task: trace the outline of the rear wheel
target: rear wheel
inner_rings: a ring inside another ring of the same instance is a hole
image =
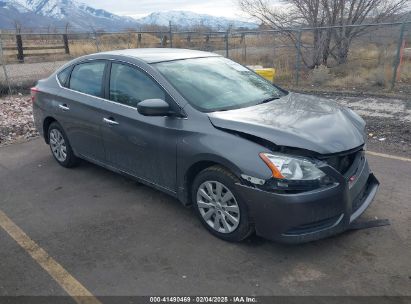
[[[214,235],[224,240],[231,241],[240,241],[248,237],[252,233],[253,228],[250,222],[247,207],[235,190],[235,184],[239,181],[231,172],[220,166],[212,166],[200,172],[195,179],[192,188],[192,196],[193,204],[200,219],[204,226]]]
[[[53,155],[57,162],[64,167],[68,168],[76,166],[79,162],[79,159],[75,156],[65,133],[61,126],[56,121],[50,124],[48,131],[48,135],[50,148]]]

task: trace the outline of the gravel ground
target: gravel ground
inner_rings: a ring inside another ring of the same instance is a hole
[[[367,143],[368,149],[373,151],[396,154],[411,157],[411,99],[405,100],[392,98],[372,97],[340,97],[324,95],[333,99],[340,104],[348,107],[364,118],[367,123],[368,142]]]
[[[322,96],[334,99],[339,104],[350,107],[365,119],[367,123],[368,143],[368,149],[373,151],[396,154],[411,157],[411,100],[405,100],[389,98],[369,97],[342,97],[322,94]],[[22,141],[38,136],[37,132],[34,128],[32,116],[32,110],[30,96],[24,95],[17,95],[0,98],[0,146]]]
[[[38,136],[38,134],[34,127],[32,112],[32,108],[30,96],[24,95],[19,95],[15,96],[9,96],[0,98],[0,146],[16,142],[24,141],[30,138]]]

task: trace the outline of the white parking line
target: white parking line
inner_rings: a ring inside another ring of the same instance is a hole
[[[79,304],[101,304],[101,302],[95,297],[79,282],[69,273],[43,249],[36,243],[8,217],[5,213],[0,210],[0,226],[36,261],[59,285]]]
[[[366,151],[367,154],[380,157],[384,157],[385,158],[398,160],[402,161],[411,162],[411,159],[409,158],[402,157],[398,156],[392,155],[381,153],[369,151]]]

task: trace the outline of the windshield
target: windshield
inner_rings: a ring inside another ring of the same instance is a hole
[[[154,65],[162,74],[183,96],[192,105],[201,111],[207,112],[227,110],[249,106],[273,100],[284,95],[284,92],[274,86],[268,81],[241,65],[223,57],[209,57],[205,58],[198,58],[156,63]]]

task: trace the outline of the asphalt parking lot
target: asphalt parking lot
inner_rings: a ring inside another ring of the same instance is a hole
[[[411,295],[411,162],[368,155],[371,166],[382,185],[376,199],[363,216],[365,218],[388,218],[392,222],[390,226],[348,232],[332,238],[302,245],[282,245],[255,237],[241,244],[227,243],[212,236],[203,228],[191,209],[185,208],[173,198],[114,173],[85,162],[75,169],[65,169],[56,164],[43,140],[36,139],[28,142],[0,148],[0,210],[32,240],[94,295],[232,295],[240,293],[247,295]],[[0,226],[0,295],[67,295],[66,291]]]

